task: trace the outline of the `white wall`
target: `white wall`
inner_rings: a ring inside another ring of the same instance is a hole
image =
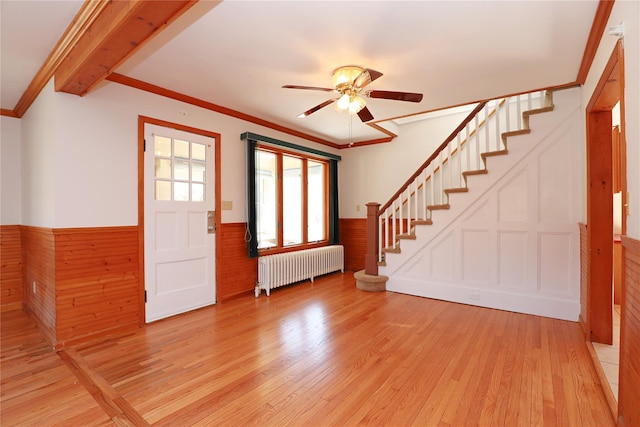
[[[21,163],[20,142],[21,136],[20,123],[19,119],[2,116],[0,118],[0,224],[4,225],[21,224]]]
[[[629,194],[630,214],[627,218],[627,235],[635,239],[640,239],[640,123],[638,119],[640,115],[640,1],[615,1],[608,23],[607,28],[623,23],[624,27],[625,96],[625,122],[627,161],[627,189]],[[605,31],[592,66],[585,83],[583,93],[583,106],[587,105],[591,97],[614,48],[618,38],[613,36],[609,36]]]
[[[222,200],[233,201],[233,210],[222,212],[222,222],[242,222],[246,220],[244,159],[245,147],[239,136],[242,132],[249,131],[338,154],[343,157],[340,167],[340,211],[343,218],[365,217],[365,203],[372,201],[384,203],[442,141],[463,116],[451,117],[450,123],[445,125],[443,119],[400,125],[401,136],[389,143],[344,150],[336,150],[204,109],[113,83],[107,83],[83,98],[55,92],[50,82],[21,120],[22,154],[22,223],[26,225],[60,227],[133,225],[137,223],[137,117],[143,115],[217,132],[222,135]],[[631,215],[627,221],[629,237],[640,238],[640,133],[640,90],[639,67],[640,55],[639,2],[618,1],[614,5],[609,25],[625,22],[627,177]],[[585,85],[583,105],[588,101],[616,42],[616,38],[605,35]],[[427,140],[416,136],[424,132],[430,136]],[[364,174],[373,169],[377,174]]]
[[[247,131],[337,154],[337,150],[221,114],[114,83],[106,83],[85,97],[53,92],[51,83],[44,89],[23,120],[23,135],[27,139],[23,156],[24,192],[29,192],[24,207],[25,225],[60,227],[118,226],[137,224],[137,122],[140,115],[216,132],[221,134],[221,170],[222,200],[233,202],[233,210],[222,212],[222,222],[246,222],[245,179],[245,142],[240,140],[240,134]],[[43,131],[55,127],[55,138],[43,137]],[[48,115],[40,111],[43,105],[49,105]],[[44,161],[55,158],[55,165]]]
[[[55,119],[56,115],[53,92],[53,84],[49,83],[21,119],[21,176],[22,224],[27,225],[45,227],[55,227],[55,192],[56,170],[64,166],[58,164]]]
[[[389,143],[364,146],[340,151],[343,159],[339,166],[340,198],[340,218],[366,218],[366,203],[373,202],[384,204],[450,134],[469,113],[458,113],[448,115],[439,115],[427,120],[400,125],[398,129],[399,136]]]

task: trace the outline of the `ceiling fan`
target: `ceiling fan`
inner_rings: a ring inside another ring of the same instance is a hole
[[[332,82],[333,88],[292,85],[285,85],[281,88],[312,90],[330,92],[335,92],[339,94],[338,98],[330,99],[300,114],[299,118],[305,117],[335,102],[338,109],[347,111],[351,114],[357,114],[363,123],[374,119],[374,117],[366,106],[366,103],[362,96],[370,98],[378,98],[402,101],[415,102],[420,102],[424,94],[416,93],[375,90],[363,90],[366,86],[384,74],[374,70],[351,65],[337,68],[333,72]]]

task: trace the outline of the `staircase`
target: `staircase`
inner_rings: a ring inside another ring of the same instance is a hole
[[[387,290],[475,305],[576,321],[579,313],[579,239],[577,223],[581,220],[582,180],[580,94],[577,88],[552,93],[545,91],[480,103],[378,212],[378,259],[379,273],[388,277]]]

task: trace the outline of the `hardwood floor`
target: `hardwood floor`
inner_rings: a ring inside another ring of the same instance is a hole
[[[245,297],[148,325],[135,333],[55,353],[44,347],[44,342],[21,311],[2,313],[1,425],[164,425],[168,426],[213,425],[321,425],[516,426],[610,426],[614,424],[578,324],[391,293],[369,293],[356,290],[352,273],[336,274],[273,291],[271,297]]]

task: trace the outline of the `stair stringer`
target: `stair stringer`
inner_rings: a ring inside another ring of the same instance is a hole
[[[389,277],[386,290],[455,302],[568,320],[577,321],[580,309],[579,294],[579,233],[577,224],[581,219],[584,165],[582,120],[579,88],[554,93],[554,112],[530,116],[531,133],[509,137],[507,141],[508,155],[486,158],[488,174],[470,176],[467,182],[468,192],[449,194],[450,209],[432,211],[433,225],[416,225],[415,230],[416,240],[402,240],[400,253],[386,253],[386,266],[379,267],[379,274]]]

